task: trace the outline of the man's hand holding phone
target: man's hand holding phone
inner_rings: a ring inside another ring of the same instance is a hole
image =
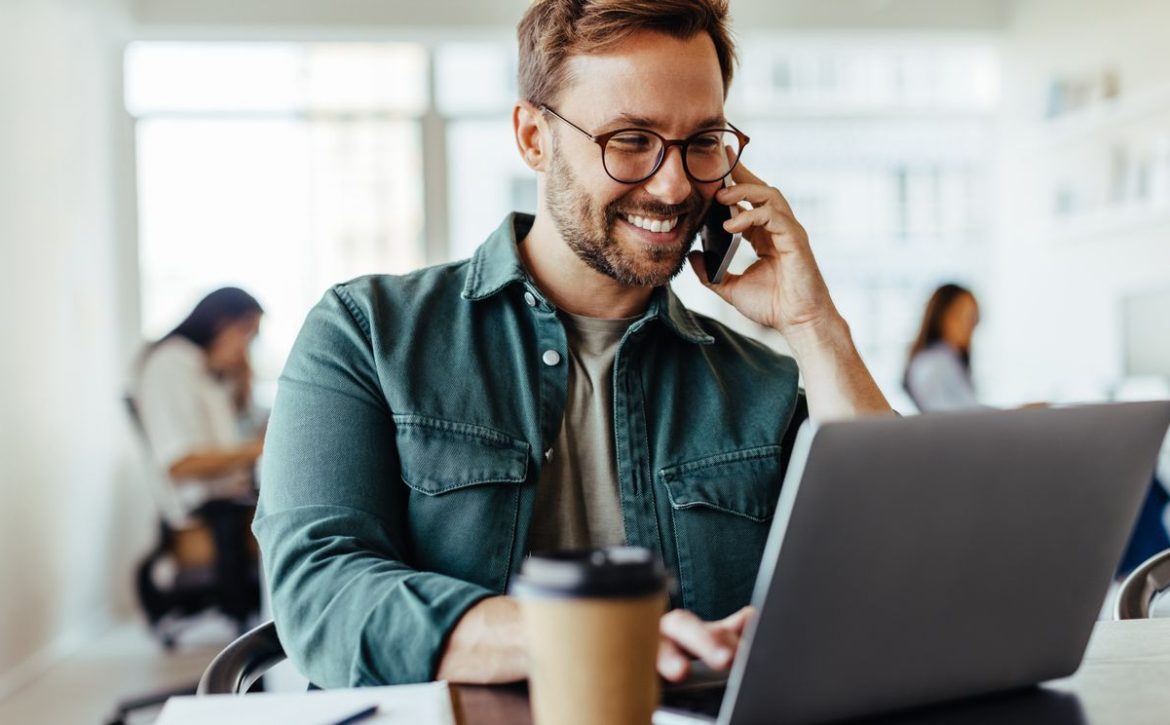
[[[766,184],[740,163],[732,172],[733,185],[724,187],[717,192],[711,204],[732,207],[746,200],[752,209],[740,209],[723,224],[725,231],[741,234],[751,245],[759,259],[741,274],[726,273],[718,284],[709,280],[702,253],[692,252],[688,257],[700,281],[747,317],[760,324],[776,329],[786,336],[807,328],[836,321],[840,319],[811,250],[807,233],[796,219],[787,201],[779,190]]]

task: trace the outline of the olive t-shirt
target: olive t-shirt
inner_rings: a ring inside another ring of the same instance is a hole
[[[635,319],[600,319],[562,313],[569,349],[568,389],[562,425],[541,472],[529,545],[531,552],[624,544],[625,538],[617,476],[613,424],[613,362],[622,336]]]

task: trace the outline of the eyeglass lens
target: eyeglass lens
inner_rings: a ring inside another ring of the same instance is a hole
[[[603,159],[607,172],[616,180],[624,182],[635,182],[646,178],[653,174],[661,163],[664,153],[664,143],[662,138],[646,131],[631,130],[617,133],[609,139],[603,151]],[[684,164],[688,173],[698,182],[715,182],[726,176],[735,163],[741,150],[739,136],[728,130],[713,130],[691,137],[684,147]]]

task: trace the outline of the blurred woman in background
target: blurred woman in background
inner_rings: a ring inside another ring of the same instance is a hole
[[[929,299],[921,326],[911,348],[903,386],[921,412],[962,410],[982,407],[977,398],[972,380],[970,364],[973,333],[979,322],[979,307],[975,297],[971,291],[957,284],[945,284],[936,289]]]
[[[175,530],[202,523],[211,529],[215,547],[215,567],[223,612],[242,622],[258,603],[255,562],[247,544],[248,527],[255,509],[255,467],[263,447],[263,432],[251,424],[251,369],[248,350],[259,330],[263,310],[255,298],[239,288],[225,287],[206,295],[174,330],[147,347],[140,362],[136,386],[132,396],[138,420],[152,455],[164,475],[156,477],[156,498],[162,518]]]
[[[263,310],[255,298],[239,288],[225,287],[206,295],[177,327],[148,348],[143,358],[135,397],[144,430],[156,459],[174,484],[183,516],[191,513],[208,501],[246,492],[252,485],[252,470],[262,450],[262,437],[246,437],[244,426],[251,400],[251,369],[248,356],[249,345],[258,333]]]

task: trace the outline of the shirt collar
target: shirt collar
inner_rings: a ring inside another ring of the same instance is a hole
[[[528,214],[512,213],[507,216],[501,224],[475,252],[470,262],[462,295],[464,299],[476,301],[490,297],[514,282],[523,282],[529,279],[518,252],[518,241],[526,237],[534,222],[534,217]]]
[[[462,293],[464,299],[477,301],[489,298],[514,283],[525,283],[534,294],[540,293],[535,284],[531,282],[518,252],[518,242],[528,234],[534,222],[534,216],[517,212],[508,215],[501,224],[475,252],[469,264],[467,276]],[[694,314],[686,308],[667,285],[654,289],[647,311],[641,319],[658,318],[679,337],[696,344],[711,344],[715,339],[704,332]]]
[[[670,329],[682,338],[693,343],[706,345],[714,343],[715,339],[704,331],[700,325],[694,313],[685,307],[668,285],[654,289],[647,315],[655,315]]]

